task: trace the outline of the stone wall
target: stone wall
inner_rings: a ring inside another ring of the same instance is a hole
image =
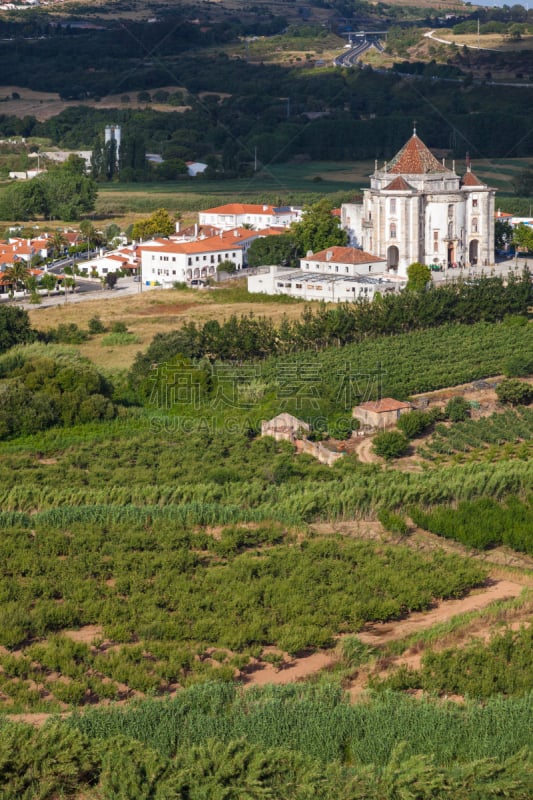
[[[322,463],[328,466],[332,466],[336,461],[346,455],[342,452],[336,452],[327,447],[321,442],[313,442],[307,439],[295,441],[298,452],[306,453],[312,456]]]

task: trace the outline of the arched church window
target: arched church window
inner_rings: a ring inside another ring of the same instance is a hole
[[[449,204],[448,207],[448,220],[453,219],[454,213],[454,208],[453,204]]]
[[[390,205],[389,209],[391,214],[396,214],[396,198],[391,198],[390,201]]]
[[[390,228],[390,237],[391,239],[395,239],[397,235],[397,230],[396,225],[395,223],[391,223]]]
[[[478,219],[477,217],[473,217],[472,220],[472,232],[474,233],[478,233]]]

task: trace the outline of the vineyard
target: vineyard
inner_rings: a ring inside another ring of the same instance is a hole
[[[526,694],[530,692],[533,679],[533,629],[524,627],[517,631],[507,629],[492,636],[488,643],[475,641],[462,648],[453,648],[442,650],[429,650],[423,655],[421,669],[417,671],[404,666],[398,669],[390,678],[372,683],[373,688],[381,690],[387,689],[404,690],[422,689],[430,693],[453,694],[483,699],[499,694],[509,696]]]
[[[533,408],[507,409],[479,419],[459,422],[451,426],[437,425],[433,434],[424,446],[417,449],[418,454],[430,459],[434,459],[439,456],[466,453],[471,453],[477,457],[485,455],[496,458],[498,453],[512,454],[516,457],[528,458],[530,454],[530,444],[533,437]],[[511,450],[502,446],[507,445],[522,445]]]
[[[412,509],[411,514],[413,520],[417,525],[441,536],[454,539],[469,547],[485,549],[504,544],[518,551],[533,554],[533,495],[522,501],[513,496],[506,497],[504,502],[498,502],[490,497],[483,497],[473,501],[460,502],[456,508],[444,505],[425,510],[418,507]]]
[[[36,343],[14,347],[0,357],[2,438],[0,450],[0,779],[2,798],[141,798],[335,800],[449,797],[457,800],[531,796],[530,728],[532,675],[530,629],[492,625],[487,639],[444,649],[430,636],[420,669],[401,668],[381,677],[378,670],[396,657],[392,648],[366,646],[359,637],[373,627],[400,625],[444,600],[470,601],[478,588],[487,591],[493,574],[481,560],[461,547],[418,546],[430,537],[410,524],[480,550],[498,546],[533,554],[533,461],[528,457],[533,421],[531,409],[521,407],[482,418],[441,424],[432,417],[414,469],[361,461],[351,452],[329,467],[296,450],[290,442],[258,437],[261,421],[287,410],[312,423],[318,439],[329,430],[351,430],[351,406],[380,394],[401,398],[502,373],[512,357],[533,350],[533,328],[521,317],[517,323],[452,324],[326,348],[322,341],[304,351],[233,364],[187,359],[175,351],[176,339],[158,340],[129,373],[101,374],[72,349]],[[283,679],[288,668],[316,655],[329,663],[306,684],[259,688],[262,670]],[[351,703],[345,693],[362,671],[374,675],[364,703]],[[59,715],[37,730],[9,720],[10,714]],[[436,701],[434,695],[455,694],[472,697],[460,706]],[[16,421],[17,404],[32,398]],[[420,690],[423,701],[405,696]]]
[[[99,522],[71,523],[67,529],[52,526],[36,518],[32,533],[26,528],[5,528],[0,542],[4,613],[0,627],[0,643],[17,654],[0,653],[0,684],[4,710],[57,710],[64,705],[81,705],[104,699],[120,699],[136,692],[166,694],[196,681],[231,679],[241,670],[246,670],[269,644],[292,654],[332,645],[337,634],[358,631],[365,622],[396,619],[408,612],[428,608],[436,598],[456,597],[485,580],[485,569],[452,554],[416,555],[406,548],[381,547],[339,538],[306,538],[301,544],[279,525],[224,528],[216,538],[199,528],[195,533],[167,520],[154,521],[151,525],[117,524]],[[60,634],[63,630],[98,625],[90,642],[76,642]]]
[[[350,705],[339,689],[328,685],[304,687],[274,687],[244,693],[227,684],[208,684],[187,689],[170,702],[148,700],[134,707],[90,711],[64,722],[55,722],[38,731],[8,722],[2,726],[0,740],[2,788],[4,798],[36,797],[137,798],[189,798],[193,800],[223,797],[231,799],[280,797],[286,800],[304,800],[312,796],[322,800],[378,800],[397,797],[445,797],[454,800],[469,798],[504,797],[526,800],[531,796],[531,763],[529,754],[532,695],[506,700],[497,698],[482,705],[468,703],[463,706],[422,702],[387,694],[368,703]]]

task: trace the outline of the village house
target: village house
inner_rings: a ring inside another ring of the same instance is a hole
[[[351,277],[373,274],[384,274],[387,270],[386,260],[370,254],[354,247],[333,246],[314,254],[309,251],[305,258],[301,258],[300,265],[302,270],[324,274],[332,274],[347,275]]]
[[[101,250],[98,257],[78,264],[78,269],[80,274],[90,277],[97,277],[102,278],[111,273],[120,272],[130,275],[137,275],[140,270],[140,253],[136,247],[125,247],[107,252]]]
[[[353,409],[352,416],[360,422],[361,429],[365,430],[370,430],[383,429],[394,426],[401,415],[410,411],[412,407],[410,403],[399,401],[395,399],[387,397],[376,401],[370,401],[364,402],[357,406]]]
[[[261,426],[261,437],[270,436],[278,441],[285,440],[292,442],[310,432],[311,426],[307,423],[299,419],[287,412],[282,412],[272,419],[268,421],[262,421]]]
[[[329,275],[317,272],[307,274],[300,269],[291,269],[274,266],[256,269],[254,274],[248,276],[248,291],[252,293],[261,293],[271,295],[286,295],[309,301],[316,300],[333,303],[363,301],[372,301],[377,293],[383,294],[400,291],[402,284],[386,278],[363,276],[359,278],[352,278],[339,275]]]
[[[238,272],[246,265],[248,248],[255,239],[276,233],[266,230],[258,231],[240,228],[228,230],[221,230],[216,235],[187,241],[176,241],[168,240],[144,243],[140,248],[142,252],[142,281],[147,285],[159,285],[170,287],[176,282],[190,282],[194,280],[204,280],[214,276],[223,262],[231,262]]]
[[[195,177],[200,174],[204,173],[208,166],[206,163],[200,162],[191,161],[187,161],[186,163],[188,175],[190,177]]]
[[[257,230],[272,227],[288,228],[292,223],[301,219],[302,210],[288,206],[278,207],[268,205],[232,203],[199,212],[199,225],[211,225],[223,230],[227,230],[245,225]]]
[[[312,429],[310,425],[287,412],[282,412],[272,419],[261,423],[261,437],[270,436],[278,441],[283,440],[291,442],[295,445],[297,453],[310,455],[321,463],[331,467],[338,460],[344,457],[345,453],[329,442],[315,442],[307,438]]]

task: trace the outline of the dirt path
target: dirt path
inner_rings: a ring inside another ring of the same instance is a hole
[[[280,668],[276,668],[271,664],[263,664],[257,669],[245,676],[244,680],[245,686],[263,686],[269,684],[281,685],[286,684],[307,678],[333,665],[337,660],[333,653],[323,652],[317,652],[308,656],[297,658],[287,663]]]
[[[514,598],[519,596],[527,584],[509,580],[491,580],[487,587],[478,592],[474,592],[461,599],[441,601],[436,607],[429,611],[410,614],[406,619],[394,622],[368,624],[358,635],[363,643],[373,646],[377,646],[393,640],[401,639],[411,634],[428,629],[434,625],[447,621],[458,615],[473,611],[482,610],[495,601],[501,601]]]
[[[353,452],[357,455],[359,461],[362,463],[372,464],[377,463],[383,463],[381,459],[373,452],[372,447],[373,441],[371,437],[365,437],[355,445]]]

